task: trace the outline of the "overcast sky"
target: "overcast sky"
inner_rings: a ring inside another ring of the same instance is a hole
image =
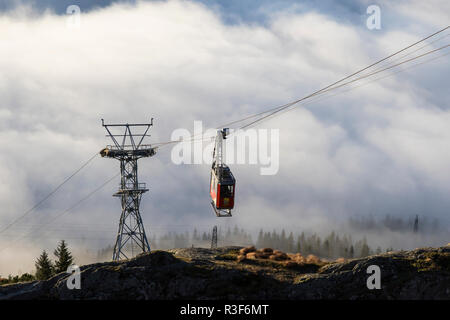
[[[156,118],[149,142],[167,141],[176,127],[193,131],[193,120],[201,120],[209,128],[299,98],[424,37],[448,25],[450,10],[449,1],[378,1],[381,11],[381,30],[368,30],[366,25],[368,1],[324,1],[317,7],[314,1],[116,1],[19,1],[7,0],[0,3],[0,148],[0,226],[4,226],[22,214],[109,142],[101,125],[101,117],[108,122],[140,122]],[[399,215],[407,218],[417,215],[440,218],[443,225],[449,225],[450,157],[449,55],[342,94],[304,106],[261,124],[258,128],[280,129],[280,169],[276,176],[260,176],[258,166],[234,165],[232,169],[237,179],[236,211],[233,218],[217,221],[209,203],[209,165],[175,165],[170,160],[171,147],[162,148],[155,157],[140,161],[141,182],[146,182],[151,190],[143,197],[142,214],[148,234],[169,230],[210,230],[215,223],[225,227],[237,224],[248,229],[284,227],[291,230],[332,230],[334,223],[355,215]],[[5,255],[10,261],[29,256],[23,250],[29,240],[36,248],[52,248],[55,241],[67,231],[85,238],[87,246],[113,242],[120,214],[120,202],[111,196],[119,184],[118,178],[86,202],[47,227],[46,223],[118,172],[118,162],[99,157],[32,214],[0,236],[1,242],[8,245]],[[81,7],[80,28],[68,28],[65,10],[72,3]],[[36,225],[43,225],[34,238],[14,240]],[[449,39],[445,37],[417,53],[447,44]],[[0,274],[18,271],[8,267],[0,261]]]

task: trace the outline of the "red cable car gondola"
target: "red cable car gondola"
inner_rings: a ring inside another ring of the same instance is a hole
[[[211,204],[215,212],[218,217],[231,217],[231,211],[234,207],[235,187],[235,179],[231,171],[227,165],[223,163],[223,151],[222,144],[228,133],[228,128],[218,131],[213,156],[214,160],[213,161],[210,178],[210,193],[212,200]]]

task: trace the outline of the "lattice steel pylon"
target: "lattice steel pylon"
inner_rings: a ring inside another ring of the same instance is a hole
[[[214,226],[213,229],[211,241],[211,249],[216,249],[217,247],[218,234],[217,233],[217,226]]]
[[[105,124],[102,118],[102,125],[106,130],[114,145],[109,145],[100,152],[101,156],[117,159],[120,163],[121,181],[119,189],[113,196],[120,197],[122,209],[116,241],[113,254],[113,261],[117,261],[123,259],[127,259],[135,255],[135,247],[137,250],[136,254],[150,251],[150,246],[145,231],[140,212],[140,206],[142,194],[148,191],[145,183],[139,183],[138,176],[138,159],[155,155],[156,149],[150,145],[146,144],[142,144],[151,126],[153,126],[153,117],[151,123],[137,124]],[[135,128],[143,130],[140,133],[132,132]],[[120,133],[116,133],[119,129]],[[131,248],[131,255],[129,252]]]

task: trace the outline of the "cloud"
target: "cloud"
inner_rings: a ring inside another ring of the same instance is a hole
[[[107,7],[115,3],[128,4],[133,4],[137,2],[134,0],[63,0],[3,0],[0,4],[0,11],[6,12],[10,14],[16,10],[25,7],[31,8],[34,12],[41,13],[46,11],[50,11],[55,14],[65,15],[68,7],[72,5],[76,5],[83,9],[81,11],[86,12],[91,11]]]
[[[312,11],[300,12],[282,10],[270,15],[267,25],[241,23],[231,25],[224,23],[219,14],[202,4],[185,1],[143,2],[133,6],[119,4],[82,14],[80,29],[66,28],[67,17],[46,12],[36,17],[25,14],[3,15],[0,19],[2,49],[0,53],[0,148],[0,192],[0,225],[5,225],[30,207],[108,142],[100,122],[140,122],[155,117],[151,141],[167,141],[175,128],[193,130],[193,120],[203,120],[204,125],[212,127],[301,97],[387,54],[413,42],[426,34],[393,28],[377,34],[365,29],[365,24],[349,24],[327,14]],[[447,81],[448,57],[367,86],[299,108],[259,126],[280,129],[280,171],[275,177],[261,176],[257,167],[237,165],[232,168],[237,180],[236,212],[233,220],[218,222],[210,208],[208,190],[209,166],[176,166],[170,162],[170,148],[161,149],[155,158],[140,160],[141,181],[150,185],[150,192],[143,197],[143,217],[148,233],[181,225],[189,230],[198,225],[208,229],[215,224],[238,224],[245,228],[284,226],[300,226],[304,229],[335,227],[332,221],[345,219],[349,215],[370,212],[379,214],[394,213],[406,216],[418,213],[445,218],[449,202],[445,197],[433,197],[450,192],[448,140],[450,133],[448,122],[450,114],[441,90],[433,90]],[[49,235],[91,237],[90,244],[106,245],[112,242],[120,213],[119,202],[110,196],[116,188],[117,181],[105,188],[92,199],[59,220],[56,227],[45,228]],[[48,221],[118,172],[118,164],[108,159],[97,159],[41,208],[20,222],[29,227]],[[429,30],[431,21],[425,18],[417,21],[414,30]],[[37,247],[51,248],[54,240],[39,241]],[[15,239],[19,225],[1,238]],[[429,87],[421,87],[417,78],[429,78]],[[87,231],[89,224],[96,225],[97,234]]]

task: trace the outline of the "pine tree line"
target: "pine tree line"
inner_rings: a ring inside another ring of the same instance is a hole
[[[260,230],[255,247],[262,248],[268,247],[290,253],[300,253],[305,256],[312,254],[325,258],[334,259],[342,257],[347,258],[365,257],[376,252],[381,254],[381,248],[377,248],[375,251],[370,248],[365,238],[358,241],[353,241],[352,237],[348,235],[339,236],[334,231],[323,238],[314,233],[307,236],[303,231],[299,236],[294,236],[293,231],[288,234],[283,229],[280,234],[277,231],[267,232]]]
[[[400,232],[423,232],[430,233],[441,232],[443,231],[442,226],[437,218],[431,218],[427,216],[416,215],[408,216],[407,218],[387,214],[383,217],[365,216],[359,216],[349,217],[348,224],[353,230],[383,230],[383,229]]]
[[[178,232],[168,232],[157,238],[154,234],[148,238],[152,250],[166,250],[176,248],[201,247],[210,247],[211,243],[212,231],[205,232],[207,231],[200,232],[195,228],[192,233],[188,232],[176,233]],[[219,246],[247,246],[254,245],[251,234],[236,226],[232,229],[228,227],[225,231],[219,227],[218,232]],[[110,245],[98,251],[97,256],[97,261],[108,261],[111,259],[113,251],[113,246]]]
[[[268,232],[260,229],[256,242],[252,241],[251,234],[236,226],[233,229],[229,228],[226,230],[218,229],[218,246],[249,246],[253,245],[259,248],[269,248],[281,250],[290,253],[300,253],[305,256],[313,254],[322,258],[334,259],[342,257],[345,258],[351,258],[364,257],[373,254],[383,252],[380,247],[373,249],[368,244],[366,238],[356,241],[352,239],[351,235],[339,235],[334,231],[324,237],[321,237],[315,233],[306,235],[304,231],[297,236],[292,232],[287,233],[285,230]],[[149,239],[152,250],[159,249],[164,250],[176,248],[201,247],[210,247],[211,243],[211,232],[198,232],[195,228],[192,234],[185,232],[181,233],[173,232],[169,232],[158,238],[154,235]],[[111,259],[113,249],[112,245],[99,251],[98,256],[99,261],[107,261]],[[385,251],[390,251],[393,249],[389,249]]]
[[[49,258],[48,253],[44,250],[38,259],[35,264],[36,270],[35,276],[37,280],[44,280],[49,278],[54,275],[62,272],[66,272],[69,266],[73,265],[74,261],[73,257],[68,248],[65,240],[61,240],[56,248],[53,252],[57,259],[53,263]]]
[[[53,263],[50,259],[48,253],[44,250],[41,254],[36,260],[35,265],[36,270],[34,275],[27,273],[23,274],[20,276],[16,275],[14,277],[10,275],[4,279],[0,277],[0,285],[10,283],[24,282],[36,280],[45,280],[56,274],[63,272],[66,272],[68,267],[74,264],[74,259],[67,246],[65,240],[61,240],[56,248],[53,253],[57,259]]]
[[[149,239],[153,248],[158,249],[186,248],[187,247],[209,247],[211,243],[212,231],[205,232],[198,232],[196,227],[192,233],[187,232],[181,233],[169,232],[158,238],[154,236]],[[243,246],[252,245],[253,243],[251,235],[247,232],[235,226],[233,229],[229,228],[226,230],[219,228],[218,232],[219,246]]]

